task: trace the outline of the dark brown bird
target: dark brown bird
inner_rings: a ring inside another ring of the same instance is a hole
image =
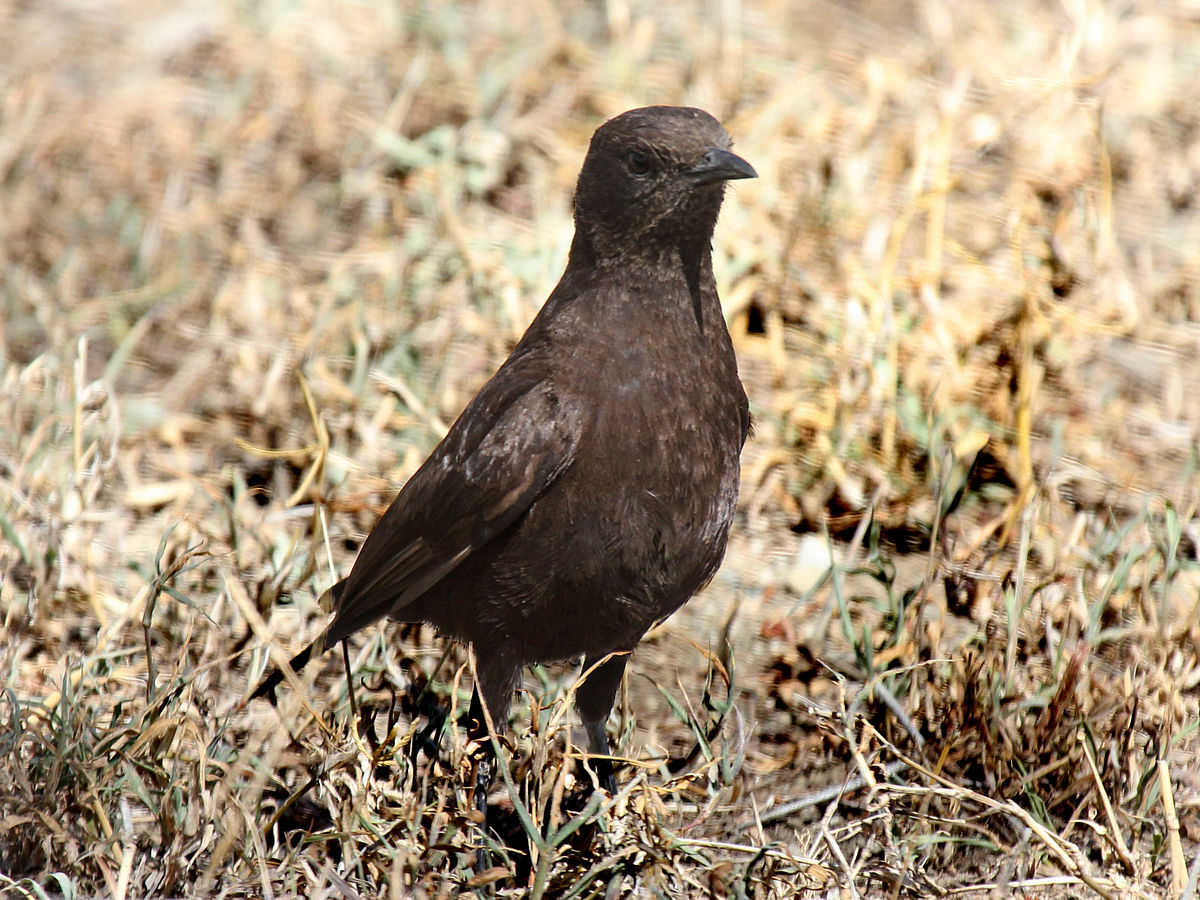
[[[739,485],[739,455],[749,427],[748,407],[715,285],[710,244],[727,180],[755,177],[754,168],[730,151],[730,139],[715,118],[697,108],[651,107],[626,112],[599,127],[592,140],[575,191],[575,235],[563,277],[508,359],[470,402],[433,453],[405,485],[365,542],[349,576],[332,588],[336,613],[326,633],[293,660],[294,667],[381,618],[433,624],[442,634],[472,645],[481,694],[497,727],[503,727],[520,672],[529,664],[583,657],[584,671],[597,664],[575,695],[592,754],[609,754],[605,728],[627,659],[647,628],[673,613],[711,579],[724,555]],[[271,694],[281,678],[277,671],[253,695]],[[611,789],[611,767],[600,769]]]

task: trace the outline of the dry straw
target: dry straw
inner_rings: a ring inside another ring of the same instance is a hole
[[[0,893],[6,896],[431,897],[472,890],[502,896],[1196,897],[1200,482],[1200,109],[1195,102],[1200,24],[1188,4],[723,2],[678,10],[649,3],[171,4],[9,4],[0,11],[0,654]],[[325,620],[314,599],[349,564],[360,537],[521,332],[559,273],[570,234],[570,190],[589,134],[604,117],[647,102],[694,103],[718,115],[762,177],[731,192],[715,242],[716,265],[756,422],[729,559],[713,585],[637,650],[614,729],[625,762],[615,798],[592,796],[570,730],[570,676],[534,671],[517,710],[484,871],[456,714],[469,690],[468,661],[419,628],[369,632],[351,646],[358,714],[334,659],[289,686],[279,710],[242,701],[264,667],[310,638]],[[440,749],[428,743],[429,715],[449,715]]]

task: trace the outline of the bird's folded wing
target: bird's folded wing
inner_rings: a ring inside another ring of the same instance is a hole
[[[362,627],[411,603],[477,550],[509,528],[573,461],[581,430],[580,415],[574,404],[556,394],[545,382],[521,371],[520,364],[504,366],[474,399],[429,458],[410,479],[364,543],[349,578],[335,588],[336,614],[323,642],[327,648]]]

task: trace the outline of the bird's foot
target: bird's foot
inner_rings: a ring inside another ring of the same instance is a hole
[[[494,762],[494,757],[486,745],[476,754],[476,762],[472,805],[477,815],[480,832],[480,846],[476,853],[477,873],[491,868],[491,856],[487,848],[485,837],[488,831],[487,802],[491,784]]]

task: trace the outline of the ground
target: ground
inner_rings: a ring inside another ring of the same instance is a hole
[[[499,896],[1194,897],[1200,869],[1200,105],[1200,7],[1188,2],[744,2],[385,3],[53,1],[0,3],[0,678],[0,892],[7,896],[216,897],[437,896],[478,889]],[[451,729],[432,763],[407,751],[429,708],[458,707],[469,694],[469,658],[422,628],[372,627],[352,640],[357,718],[337,653],[309,667],[276,707],[245,698],[264,670],[318,634],[327,616],[318,602],[396,491],[515,342],[561,272],[571,234],[571,189],[592,130],[609,116],[650,102],[697,105],[719,117],[760,176],[730,189],[713,246],[717,276],[754,417],[729,557],[711,585],[638,648],[610,732],[622,758],[617,796],[593,795],[571,729],[569,667],[530,672],[508,731],[509,778],[492,792],[490,859],[481,865],[462,734]]]

